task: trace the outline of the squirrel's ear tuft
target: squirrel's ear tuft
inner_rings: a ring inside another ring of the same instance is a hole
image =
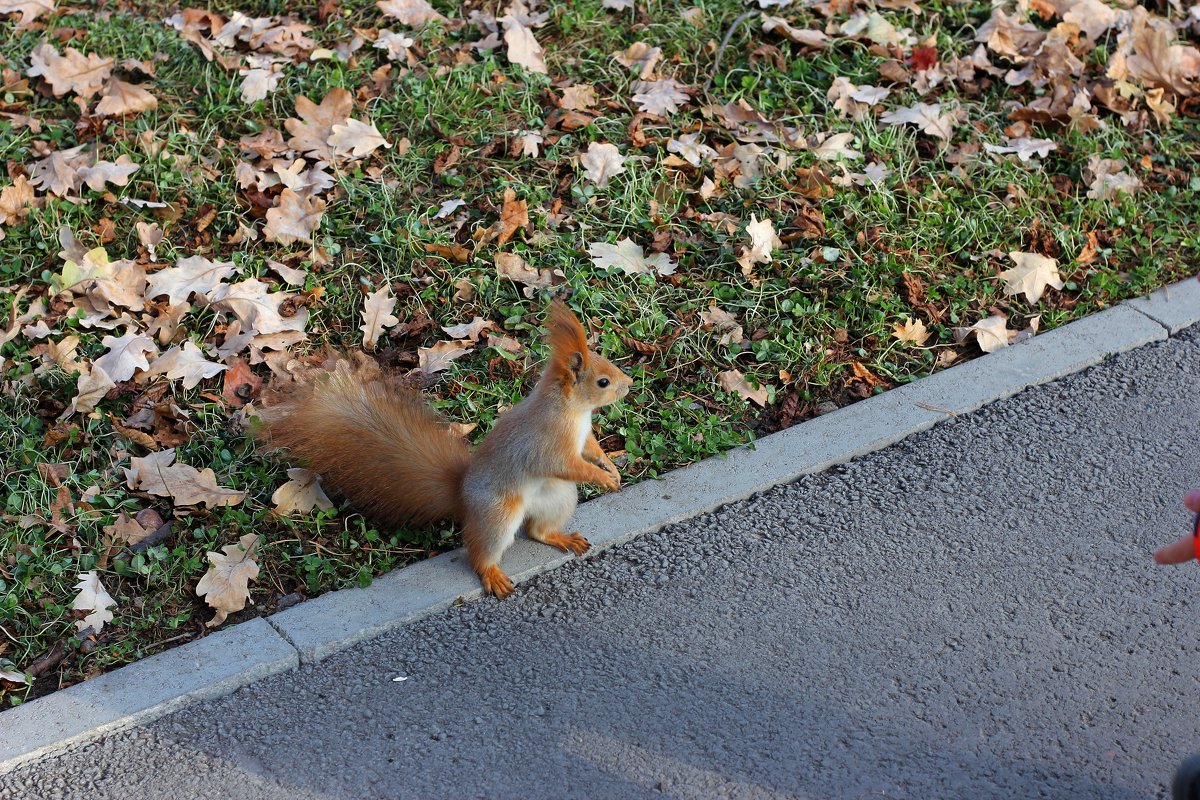
[[[564,380],[575,381],[582,370],[587,368],[589,357],[585,332],[580,322],[565,303],[555,298],[550,304],[547,322],[548,338],[551,349],[551,356],[548,368]]]

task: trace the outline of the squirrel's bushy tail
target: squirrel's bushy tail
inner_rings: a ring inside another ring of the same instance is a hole
[[[260,437],[270,446],[283,448],[322,477],[323,486],[340,494],[371,519],[387,524],[425,524],[443,519],[458,518],[462,483],[471,457],[467,442],[450,428],[449,424],[424,403],[419,393],[386,385],[383,381],[349,370],[343,361],[332,372],[278,397],[275,403],[261,413]]]

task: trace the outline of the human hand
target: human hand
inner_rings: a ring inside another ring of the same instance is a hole
[[[1185,496],[1184,501],[1185,506],[1192,511],[1197,513],[1193,534],[1184,537],[1172,544],[1159,549],[1154,554],[1155,561],[1160,564],[1174,564],[1183,563],[1195,559],[1197,555],[1193,540],[1196,534],[1200,534],[1200,488],[1189,491]]]

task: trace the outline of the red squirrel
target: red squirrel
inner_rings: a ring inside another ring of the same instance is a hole
[[[426,524],[451,517],[460,523],[470,565],[479,576],[485,592],[504,598],[513,591],[513,584],[498,563],[523,523],[529,538],[580,555],[591,547],[583,535],[563,532],[577,505],[576,482],[593,483],[613,492],[621,488],[618,470],[601,448],[591,429],[592,411],[625,397],[633,380],[604,357],[588,350],[584,327],[561,300],[553,300],[546,321],[551,355],[532,393],[501,416],[475,452],[415,391],[398,389],[347,370],[336,370],[283,396],[263,413],[260,434],[269,446],[283,448],[322,477],[324,485],[341,494],[368,517],[384,525]]]

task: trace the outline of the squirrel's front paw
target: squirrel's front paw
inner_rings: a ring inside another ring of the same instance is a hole
[[[621,486],[621,479],[619,473],[614,466],[610,462],[611,469],[605,469],[604,476],[597,482],[601,487],[608,491],[618,491]]]

